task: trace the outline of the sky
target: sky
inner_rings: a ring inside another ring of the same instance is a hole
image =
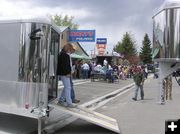
[[[107,51],[111,52],[113,48],[117,43],[117,42],[122,40],[123,34],[129,31],[136,42],[137,51],[142,47],[142,41],[146,32],[152,40],[152,17],[156,9],[160,7],[163,4],[164,0],[0,0],[0,20],[5,19],[19,19],[35,17],[43,17],[58,14],[65,15],[74,16],[74,23],[76,23],[80,26],[79,29],[82,30],[96,30],[96,38],[107,38]],[[90,54],[94,50],[96,42],[92,43],[81,43],[82,47]]]

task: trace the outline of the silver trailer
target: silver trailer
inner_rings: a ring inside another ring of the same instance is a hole
[[[14,115],[34,119],[39,122],[37,124],[38,134],[41,134],[44,129],[50,127],[54,124],[50,124],[52,122],[56,123],[58,114],[54,112],[70,114],[75,116],[79,118],[82,118],[90,122],[106,128],[118,133],[120,132],[117,121],[111,118],[101,114],[88,109],[83,106],[71,109],[66,108],[56,105],[57,92],[58,88],[58,76],[56,75],[58,56],[60,45],[60,38],[61,33],[58,27],[49,20],[45,19],[33,19],[29,20],[22,20],[0,21],[0,86],[0,113],[4,113],[10,115]],[[62,125],[64,121],[64,116],[61,120]],[[51,116],[49,116],[49,112],[52,113]],[[54,117],[52,116],[54,113]]]
[[[159,62],[160,74],[160,97],[159,103],[164,105],[165,101],[165,97],[164,96],[165,92],[163,88],[163,83],[164,79],[170,75],[180,67],[180,1],[178,0],[166,0],[163,4],[154,15],[153,18],[153,53],[154,61]]]
[[[57,97],[57,93],[58,79],[56,75],[57,61],[58,54],[60,45],[60,32],[59,28],[55,25],[48,19],[32,19],[30,20],[18,20],[4,21],[0,21],[0,65],[1,63],[0,70],[0,112],[17,115],[39,119],[49,114],[48,103]]]

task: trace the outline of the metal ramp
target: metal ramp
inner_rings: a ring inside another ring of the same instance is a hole
[[[90,109],[84,108],[79,106],[75,108],[68,108],[60,106],[56,104],[51,104],[49,105],[59,110],[67,113],[77,117],[85,120],[92,123],[102,127],[108,129],[117,133],[121,133],[120,132],[117,121],[114,119],[99,113],[94,111],[88,110]]]

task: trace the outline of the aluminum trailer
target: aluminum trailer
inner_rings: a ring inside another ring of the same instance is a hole
[[[0,65],[1,63],[0,70],[0,112],[17,115],[38,119],[39,122],[42,117],[49,115],[48,102],[58,97],[57,96],[57,91],[58,79],[56,75],[57,61],[57,56],[59,51],[60,43],[60,29],[49,20],[45,18],[40,19],[18,20],[8,20],[0,21]],[[41,124],[39,124],[39,129],[41,129]]]
[[[160,105],[165,103],[165,91],[163,87],[163,83],[164,79],[170,75],[180,67],[180,16],[180,1],[178,0],[166,0],[163,4],[156,12],[153,17],[153,53],[154,61],[159,62],[159,67],[160,73],[159,71],[160,77],[159,76],[160,84],[160,90],[159,101]]]
[[[15,115],[23,117],[36,119],[38,126],[38,134],[42,133],[43,128],[48,126],[44,123],[50,119],[49,113],[54,113],[50,111],[51,108],[59,111],[60,112],[64,112],[98,125],[106,128],[118,133],[120,133],[118,126],[117,121],[109,117],[103,115],[96,112],[91,111],[86,108],[79,107],[72,109],[64,108],[56,105],[57,92],[58,88],[58,76],[56,75],[58,56],[60,45],[60,38],[61,33],[60,28],[52,23],[51,20],[45,19],[31,19],[27,20],[18,20],[0,21],[0,65],[1,63],[0,70],[0,112],[11,115]]]

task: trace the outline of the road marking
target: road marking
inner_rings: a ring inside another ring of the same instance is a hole
[[[88,83],[92,82],[89,80],[87,81],[79,82],[75,82],[74,85],[79,85],[87,83]],[[58,89],[61,88],[65,87],[64,86],[60,84],[59,86],[58,84]]]
[[[134,87],[134,83],[130,84],[122,88],[116,90],[112,92],[100,97],[93,100],[85,103],[80,106],[84,107],[89,108],[92,110],[94,110],[104,105],[110,101],[123,94],[127,92],[133,88]]]

